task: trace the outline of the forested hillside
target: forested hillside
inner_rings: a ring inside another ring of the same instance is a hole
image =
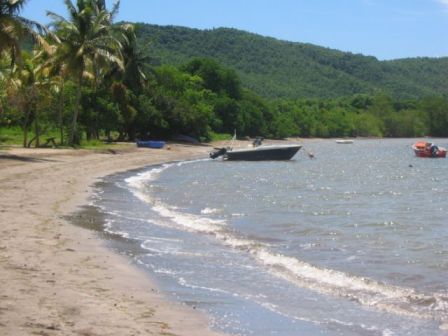
[[[144,53],[150,57],[153,64],[167,64],[178,65],[185,64],[194,57],[212,57],[222,64],[236,70],[244,86],[266,98],[332,98],[362,93],[374,94],[380,90],[394,98],[405,99],[414,99],[432,95],[448,95],[448,58],[432,59],[428,58],[406,59],[390,61],[379,61],[374,57],[338,51],[309,44],[288,42],[233,29],[222,28],[210,30],[202,30],[180,27],[137,24],[137,33],[139,44],[144,49]]]

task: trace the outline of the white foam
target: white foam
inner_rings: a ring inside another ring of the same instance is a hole
[[[220,226],[221,227],[225,225],[225,221],[206,218],[192,214],[182,213],[173,209],[166,205],[160,202],[154,202],[153,210],[159,213],[163,217],[168,218],[181,227],[190,231],[204,233],[208,234],[212,234],[220,230]]]
[[[162,172],[174,166],[180,166],[193,163],[210,160],[208,159],[200,159],[198,160],[185,161],[174,163],[170,163],[164,164],[160,166],[151,168],[150,170],[143,172],[125,179],[125,181],[130,188],[131,192],[139,199],[146,203],[153,204],[154,200],[151,195],[146,189],[149,185],[147,184],[159,177]]]
[[[167,253],[166,252],[159,249],[154,248],[142,245],[141,247],[147,251],[151,253],[146,255],[154,256],[158,256],[162,255]]]
[[[222,213],[222,209],[210,208],[207,207],[201,210],[201,214],[207,215],[210,214],[217,214]]]
[[[394,336],[395,334],[394,332],[389,329],[385,329],[384,331],[383,329],[382,335],[385,336]]]
[[[112,219],[109,219],[105,221],[104,227],[104,231],[110,234],[112,234],[120,236],[124,238],[129,238],[129,234],[126,232],[115,229],[113,229],[113,223],[116,222]]]
[[[147,203],[152,204],[153,200],[148,192],[144,192],[148,183],[148,182],[152,181],[158,177],[160,173],[172,166],[174,164],[165,164],[156,168],[152,168],[151,170],[137,174],[137,175],[130,177],[125,180],[134,195],[139,199]]]
[[[173,238],[155,237],[151,237],[146,239],[147,242],[165,242],[176,243],[180,243],[183,241],[180,239]]]
[[[164,268],[160,268],[153,271],[156,273],[163,274],[174,276],[177,275],[177,272],[173,270]]]
[[[445,306],[448,298],[445,294],[437,293],[425,294],[416,292],[413,288],[400,287],[384,284],[368,278],[360,277],[334,270],[316,267],[312,265],[294,258],[274,253],[265,249],[261,249],[255,255],[258,259],[271,269],[273,273],[295,283],[300,286],[322,293],[345,298],[356,301],[363,305],[370,306],[387,312],[420,318],[431,319],[442,321],[448,321],[448,311]],[[429,301],[435,304],[425,306],[422,302],[427,302]]]
[[[201,286],[194,285],[187,282],[184,278],[180,277],[178,281],[178,283],[182,286],[187,287],[193,289],[197,289],[204,290],[212,292],[217,292],[222,293],[229,294],[231,293],[222,289],[209,287]]]

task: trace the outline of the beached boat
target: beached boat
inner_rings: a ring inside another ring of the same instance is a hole
[[[337,142],[335,143],[342,144],[353,144],[354,140],[350,139],[339,139],[335,141]]]
[[[155,148],[159,149],[164,147],[166,143],[163,141],[148,140],[148,141],[137,140],[136,143],[138,147]]]
[[[416,156],[418,157],[437,158],[445,158],[447,153],[447,150],[443,147],[438,146],[432,143],[424,141],[420,141],[415,143],[412,147]]]
[[[225,160],[240,161],[258,161],[281,160],[290,160],[303,146],[295,144],[279,145],[261,145],[262,138],[257,138],[254,142],[251,148],[234,149],[231,147],[215,148],[215,150],[209,154],[212,159],[221,157]]]

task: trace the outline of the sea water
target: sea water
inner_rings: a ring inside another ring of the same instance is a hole
[[[411,149],[412,139],[394,140],[358,140],[348,146],[325,140],[305,142],[305,149],[316,156],[312,160],[301,150],[291,161],[265,162],[230,162],[208,159],[167,164],[109,177],[99,188],[94,202],[105,215],[105,230],[125,237],[141,249],[129,257],[152,275],[169,297],[209,314],[212,328],[239,335],[448,335],[448,160],[416,158]],[[438,145],[447,145],[446,139],[438,139]]]

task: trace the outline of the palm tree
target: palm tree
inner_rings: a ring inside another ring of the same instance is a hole
[[[124,62],[123,81],[125,85],[136,93],[140,93],[147,79],[144,70],[145,65],[149,63],[149,57],[143,54],[138,46],[135,30],[133,25],[127,24],[122,26],[123,46],[123,58]]]
[[[41,44],[45,44],[45,40],[38,33],[46,32],[46,28],[35,22],[24,18],[19,15],[27,1],[28,0],[0,0],[0,56],[9,51],[12,65],[17,61],[21,59],[20,52],[20,44],[25,38],[30,37]]]
[[[49,45],[49,48],[37,50],[35,58],[38,62],[38,71],[43,74],[52,79],[50,85],[53,91],[58,97],[59,104],[58,105],[58,123],[60,134],[60,144],[64,144],[64,127],[63,118],[65,101],[64,100],[64,92],[65,82],[67,78],[67,73],[65,64],[59,59],[55,58],[55,56],[57,49],[57,44]]]
[[[66,6],[69,14],[69,20],[63,17],[51,12],[46,13],[54,20],[52,24],[56,29],[58,38],[57,45],[57,49],[54,55],[54,59],[64,64],[66,71],[73,76],[77,86],[76,106],[73,115],[69,139],[69,146],[80,140],[76,138],[77,130],[77,121],[81,107],[81,89],[85,78],[93,80],[94,87],[97,87],[101,79],[102,71],[107,65],[112,63],[116,64],[121,68],[123,67],[121,57],[121,44],[113,34],[112,22],[119,6],[118,0],[110,13],[106,8],[103,0],[78,0],[76,6],[69,0],[64,0]]]
[[[31,55],[25,54],[23,58],[21,66],[14,65],[11,72],[8,83],[10,87],[14,103],[16,105],[22,110],[24,116],[22,128],[23,128],[23,147],[29,147],[34,139],[36,140],[36,147],[39,147],[39,133],[38,117],[37,100],[39,87],[38,72],[34,60]],[[28,141],[28,133],[33,122],[35,126],[35,138],[31,141]]]

